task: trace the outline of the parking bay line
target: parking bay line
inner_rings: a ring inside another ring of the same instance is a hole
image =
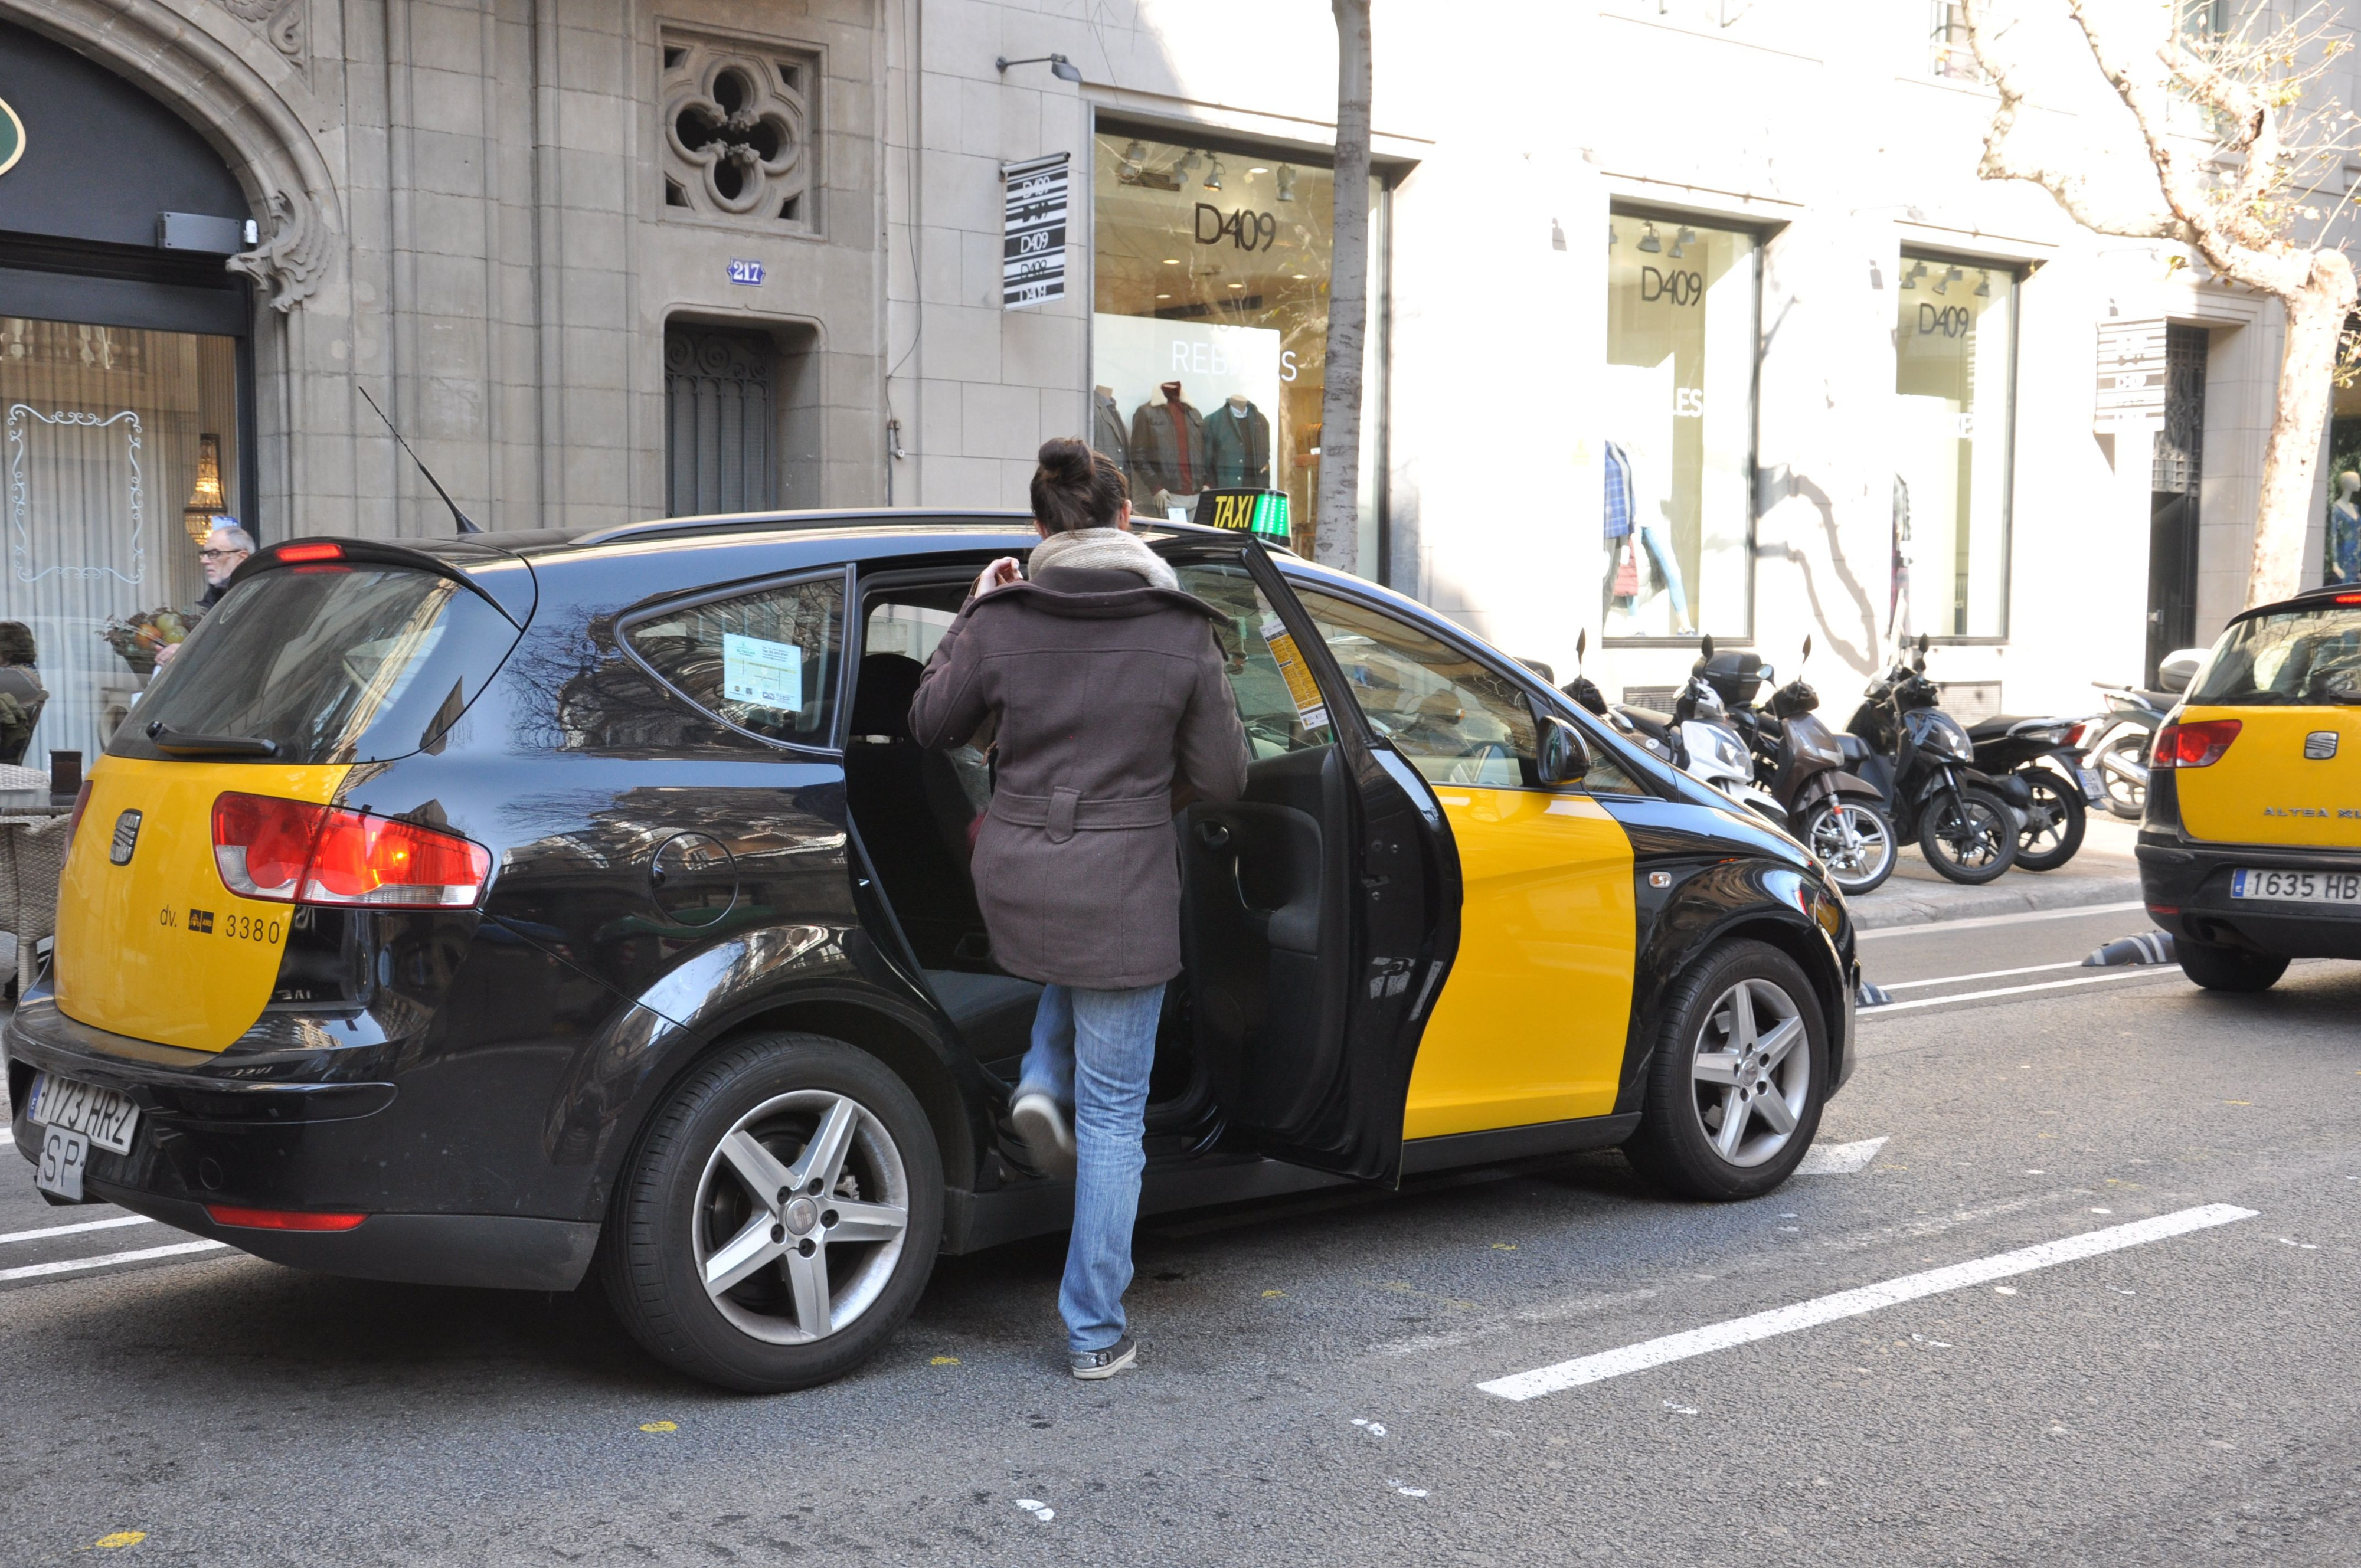
[[[2218,1202],[2103,1229],[1817,1299],[1478,1384],[1480,1391],[1520,1402],[1702,1354],[1802,1330],[1937,1294],[2256,1217],[2257,1212]]]
[[[132,1214],[122,1216],[0,1234],[0,1244],[25,1242],[108,1229],[156,1223],[146,1215]]]
[[[2171,966],[2138,966],[2081,978],[1959,993],[1856,1008],[1856,1018],[1866,1020],[1916,1008],[2071,987],[2179,972]]]
[[[2061,962],[1903,981],[1885,982],[1879,988],[1888,992],[2040,972],[2085,967],[2081,960],[2069,960]]]
[[[1857,942],[1897,937],[1945,934],[2003,926],[2112,914],[2146,908],[2142,900],[2024,912],[1949,921],[1922,921],[1856,932]]]
[[[226,1248],[226,1244],[213,1240],[196,1240],[189,1242],[83,1258],[0,1269],[0,1282],[91,1269],[177,1255]]]

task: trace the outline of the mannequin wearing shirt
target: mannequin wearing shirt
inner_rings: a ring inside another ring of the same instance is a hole
[[[1113,459],[1118,467],[1129,473],[1128,443],[1126,424],[1115,400],[1113,389],[1102,385],[1093,388],[1092,446]]]
[[[1182,384],[1176,380],[1159,384],[1160,400],[1142,403],[1133,416],[1129,443],[1132,489],[1135,498],[1144,498],[1159,514],[1190,504],[1196,492],[1209,482],[1204,421],[1199,411],[1181,399]]]
[[[1270,426],[1268,417],[1246,396],[1233,394],[1207,418],[1204,426],[1211,487],[1224,489],[1267,489],[1270,488]]]

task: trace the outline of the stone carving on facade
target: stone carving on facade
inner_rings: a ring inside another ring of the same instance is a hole
[[[247,275],[269,291],[271,304],[284,314],[315,292],[326,271],[331,253],[329,237],[306,202],[275,190],[269,196],[269,236],[256,248],[229,258],[228,269]]]
[[[307,0],[220,0],[226,9],[240,19],[257,27],[279,52],[291,60],[302,58]]]
[[[663,38],[664,71],[660,100],[664,120],[664,200],[668,209],[809,230],[813,224],[810,204],[809,93],[817,75],[817,60],[803,53],[667,31]]]

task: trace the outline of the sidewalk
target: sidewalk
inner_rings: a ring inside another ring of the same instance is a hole
[[[1913,847],[1905,850],[1892,877],[1874,893],[1848,901],[1857,929],[1870,929],[2051,909],[2136,902],[2141,897],[2134,850],[2137,825],[2102,812],[2091,817],[2084,842],[2075,858],[2059,871],[2048,872],[2011,871],[1993,883],[1979,887],[1958,884],[1940,877]]]

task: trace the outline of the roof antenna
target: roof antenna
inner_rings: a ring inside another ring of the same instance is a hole
[[[459,508],[368,392],[366,387],[356,380],[356,389],[385,424],[405,454],[409,455],[431,486],[447,507],[457,524],[457,532],[462,534],[480,533],[485,532]]]

